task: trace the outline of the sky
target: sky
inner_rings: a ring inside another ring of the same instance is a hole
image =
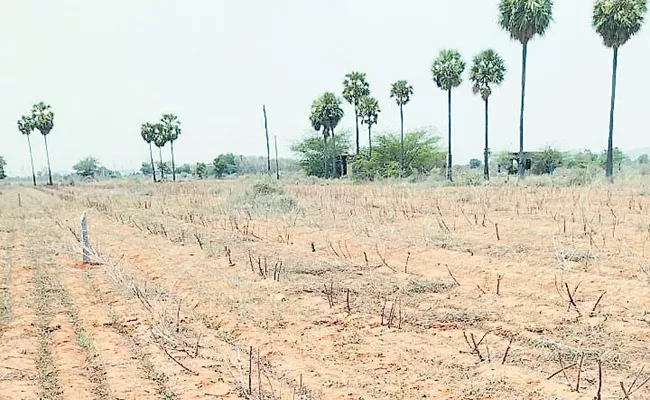
[[[484,126],[483,102],[472,93],[468,77],[472,56],[491,47],[504,58],[508,70],[504,84],[494,90],[490,102],[491,149],[518,151],[521,46],[498,26],[498,0],[389,1],[385,0],[236,0],[117,0],[106,2],[91,0],[7,0],[0,15],[0,153],[7,161],[9,175],[29,175],[29,158],[26,138],[17,131],[17,120],[40,100],[52,105],[56,124],[48,139],[52,171],[67,172],[80,159],[92,155],[110,169],[137,169],[148,157],[148,148],[139,135],[141,123],[158,120],[163,113],[174,113],[182,120],[182,137],[175,143],[176,163],[208,161],[225,152],[257,156],[266,154],[262,105],[266,103],[270,135],[277,135],[280,157],[292,156],[290,146],[310,131],[309,115],[311,102],[327,90],[341,94],[346,72],[363,71],[382,110],[376,132],[399,130],[399,109],[389,94],[391,82],[404,79],[414,86],[414,95],[404,110],[406,130],[430,126],[446,138],[447,126],[447,96],[431,81],[431,64],[442,48],[458,49],[468,63],[463,84],[453,91],[453,149],[455,163],[465,163],[471,158],[482,158]],[[554,20],[545,37],[535,39],[529,44],[525,120],[526,138],[525,147],[529,150],[551,145],[564,149],[605,149],[607,141],[611,84],[612,50],[605,47],[591,25],[593,0],[557,0],[554,9]],[[626,150],[650,146],[648,123],[650,80],[644,79],[650,60],[650,23],[619,51],[614,145]],[[31,135],[37,171],[47,166],[42,136]],[[353,107],[344,103],[345,116],[338,129],[354,129]],[[362,126],[362,146],[367,142]]]

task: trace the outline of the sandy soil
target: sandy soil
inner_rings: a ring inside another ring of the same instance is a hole
[[[0,197],[0,399],[237,399],[595,399],[600,386],[603,399],[650,399],[650,369],[640,371],[650,359],[650,265],[646,255],[650,233],[650,198],[641,187],[539,188],[513,186],[450,188],[337,184],[277,186],[243,180],[156,184],[115,181],[71,187],[2,187]],[[81,264],[79,217],[85,211],[88,218],[93,263]]]

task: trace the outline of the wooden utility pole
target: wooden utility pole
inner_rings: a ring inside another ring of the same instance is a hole
[[[276,179],[278,180],[280,179],[279,168],[278,150],[277,143],[277,136],[274,136],[275,154],[276,172]]]
[[[267,119],[267,115],[265,105],[263,105],[264,124],[265,128],[266,139],[267,153],[267,171],[270,175],[271,171],[270,147],[268,128]]]

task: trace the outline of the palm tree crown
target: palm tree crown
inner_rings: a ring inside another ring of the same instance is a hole
[[[150,143],[155,141],[156,135],[155,137],[155,132],[154,125],[150,123],[143,123],[141,129],[141,135],[143,139],[146,143]]]
[[[353,105],[358,106],[362,98],[369,95],[370,93],[369,85],[366,80],[366,73],[353,72],[346,75],[346,77],[343,83],[344,86],[343,97],[347,102]]]
[[[161,148],[164,147],[169,140],[169,138],[166,133],[164,126],[160,123],[158,123],[151,125],[153,126],[154,136],[154,143],[157,147]]]
[[[32,111],[32,119],[34,128],[40,131],[44,136],[49,134],[53,128],[53,124],[54,114],[51,110],[50,106],[41,102],[33,106]]]
[[[22,116],[20,120],[18,120],[18,129],[22,134],[26,135],[30,135],[34,129],[34,124],[32,118],[31,118],[27,116]]]
[[[484,100],[488,98],[492,91],[491,85],[499,85],[503,82],[506,70],[504,61],[494,50],[488,49],[474,57],[472,66],[470,70],[470,79],[473,84],[473,92],[476,94],[480,93]]]
[[[462,74],[466,65],[458,51],[454,50],[442,50],[438,58],[434,61],[431,69],[434,81],[439,88],[443,90],[449,90],[460,85],[462,82]]]
[[[341,106],[341,100],[333,92],[325,92],[315,104],[315,114],[321,125],[330,131],[336,127],[345,114]]]
[[[169,141],[173,141],[177,140],[181,132],[180,123],[178,117],[172,114],[163,114],[161,121],[162,126]]]
[[[512,39],[518,40],[520,43],[525,44],[536,35],[544,35],[553,19],[552,14],[553,0],[501,0],[499,7],[499,25],[510,33]]]
[[[395,99],[398,105],[406,105],[410,100],[410,98],[413,94],[413,87],[405,80],[401,80],[392,84],[390,93],[390,97]]]
[[[596,31],[603,39],[606,47],[617,48],[623,45],[633,36],[639,32],[644,20],[644,16],[647,11],[647,7],[646,0],[597,0],[594,6],[593,17],[593,25]]]
[[[378,102],[374,97],[367,96],[360,100],[359,109],[359,115],[361,118],[361,123],[367,125],[371,126],[377,124],[378,119],[378,115],[381,111]]]

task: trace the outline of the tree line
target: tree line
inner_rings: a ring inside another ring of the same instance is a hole
[[[606,177],[613,180],[613,151],[614,115],[617,71],[619,48],[640,31],[647,11],[646,0],[596,0],[593,7],[592,24],[597,34],[601,36],[605,45],[613,50],[612,82],[606,164]],[[524,128],[527,54],[530,41],[537,36],[544,36],[553,20],[553,0],[501,0],[499,6],[498,25],[522,46],[521,90],[519,116],[519,145],[518,172],[521,177],[525,175]],[[336,166],[342,167],[341,154],[337,155],[335,129],[344,116],[341,99],[333,92],[326,92],[313,101],[309,118],[313,129],[322,134],[323,163],[325,177],[341,175]],[[494,88],[504,82],[506,70],[503,58],[494,49],[486,49],[473,58],[469,74],[473,92],[481,97],[485,105],[484,179],[489,181],[489,100]],[[377,100],[371,96],[370,86],[366,79],[366,73],[353,72],[344,76],[342,98],[353,106],[355,119],[355,142],[356,156],[360,155],[359,122],[368,126],[368,151],[365,157],[371,159],[373,150],[371,127],[377,124],[380,111]],[[448,103],[448,118],[446,174],[448,179],[452,181],[452,91],[462,84],[466,65],[461,54],[456,49],[443,49],[432,63],[431,70],[432,79],[437,87],[446,92]],[[400,116],[400,143],[399,162],[400,170],[404,171],[404,106],[408,104],[414,92],[406,80],[399,80],[391,85],[390,96],[398,104]]]

